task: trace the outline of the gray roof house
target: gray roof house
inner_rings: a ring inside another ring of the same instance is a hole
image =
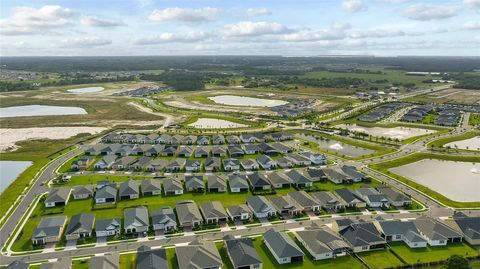
[[[167,160],[161,159],[153,159],[145,166],[145,170],[149,172],[156,172],[160,171],[165,168],[167,164]]]
[[[318,211],[322,208],[319,202],[311,197],[309,194],[304,191],[294,191],[296,192],[291,192],[287,193],[288,196],[292,198],[295,202],[301,206],[302,206],[305,211]]]
[[[245,153],[246,154],[250,155],[253,154],[257,154],[260,150],[261,149],[257,146],[259,145],[253,144],[245,144],[244,146],[243,144],[243,149]]]
[[[455,229],[463,234],[465,239],[469,244],[474,245],[480,245],[480,217],[469,217],[461,213],[454,214],[454,215],[452,220],[447,220],[448,224]]]
[[[148,232],[149,228],[149,218],[148,211],[147,207],[141,206],[133,208],[128,208],[124,210],[124,229],[125,233],[144,233]]]
[[[68,202],[72,189],[69,187],[62,187],[58,188],[55,188],[51,190],[50,191],[47,198],[46,198],[44,203],[46,207],[65,206]]]
[[[116,201],[117,195],[117,187],[115,183],[107,183],[107,185],[104,185],[100,188],[97,187],[97,190],[95,194],[95,200],[96,204],[113,203],[117,202]]]
[[[252,239],[247,237],[236,239],[230,235],[224,238],[226,250],[229,258],[232,264],[235,269],[248,269],[261,268],[263,263],[263,262],[256,250],[255,250]]]
[[[282,154],[284,154],[291,153],[293,151],[291,147],[287,146],[284,144],[279,142],[275,142],[270,145]]]
[[[319,202],[320,202],[321,207],[330,212],[336,212],[346,207],[346,204],[332,193],[327,191],[318,191],[320,192],[316,192],[310,193],[311,196]]]
[[[340,236],[327,227],[309,227],[304,230],[296,232],[296,237],[299,242],[305,247],[315,260],[321,260],[333,258],[337,256],[341,256],[347,254],[350,247]]]
[[[221,159],[218,157],[207,157],[205,161],[205,171],[210,172],[220,171],[221,169]]]
[[[294,162],[290,159],[285,157],[282,157],[275,160],[278,166],[285,169],[287,168],[291,168],[295,166]]]
[[[276,168],[277,163],[272,158],[266,155],[261,155],[256,157],[256,160],[262,168],[267,170]]]
[[[94,224],[95,216],[94,214],[89,214],[81,213],[83,214],[78,214],[71,217],[70,221],[65,231],[65,235],[67,240],[74,240],[85,237],[91,237]]]
[[[303,262],[304,256],[305,255],[298,245],[284,232],[277,232],[272,228],[264,233],[264,241],[266,245],[272,254],[275,258],[278,264],[285,264],[295,262]]]
[[[348,225],[342,229],[338,231],[341,235],[351,247],[355,253],[384,248],[386,244],[386,240],[382,236],[373,223],[369,222],[361,222],[357,223],[352,223]]]
[[[326,176],[322,169],[317,169],[319,168],[310,169],[310,168],[306,170],[306,175],[311,179],[316,182],[317,181],[322,181],[327,178],[326,177]]]
[[[93,189],[94,188],[93,185],[84,185],[80,186],[75,186],[73,189],[73,197],[75,200],[84,199],[90,198],[93,197],[94,192]]]
[[[215,157],[225,157],[227,155],[227,151],[225,147],[219,146],[213,146],[212,149],[212,155]]]
[[[230,135],[226,137],[227,143],[230,144],[240,144],[241,142],[240,138],[238,136],[232,135]]]
[[[326,159],[325,155],[321,154],[322,153],[308,151],[304,151],[300,153],[300,155],[309,159],[312,163],[313,164],[318,165],[322,165],[326,164]]]
[[[186,146],[180,146],[178,150],[178,156],[188,158],[188,157],[192,157],[193,153],[194,153],[194,149],[192,147]]]
[[[324,168],[326,169],[322,169],[323,173],[324,173],[326,178],[332,182],[336,184],[350,183],[351,182],[348,176],[342,172],[338,171],[339,170],[328,168]]]
[[[237,205],[229,206],[226,210],[226,211],[232,221],[241,220],[248,220],[251,218],[252,214],[252,213],[248,206],[244,204],[239,204],[241,205]]]
[[[119,170],[128,169],[130,166],[131,165],[137,161],[137,158],[133,156],[125,156],[115,161],[115,163],[113,163],[111,167],[115,170]]]
[[[298,188],[308,188],[313,186],[313,181],[306,177],[296,170],[291,170],[285,173],[285,175],[289,178],[292,183],[292,185],[296,186]]]
[[[266,175],[271,184],[272,184],[273,188],[285,188],[289,187],[291,183],[289,179],[281,175],[281,174],[277,172],[267,173]]]
[[[238,146],[228,146],[228,150],[229,156],[233,158],[242,157],[244,156],[244,152],[242,148]]]
[[[241,161],[240,159],[241,166],[242,166],[244,170],[255,170],[259,169],[259,165],[257,161],[254,159],[242,159]]]
[[[402,241],[406,243],[410,248],[419,248],[427,246],[427,242],[419,233],[414,223],[410,221],[391,220],[387,221],[379,221],[375,223],[376,226],[383,236],[388,242],[393,241]]]
[[[312,164],[310,160],[310,159],[307,158],[303,156],[296,153],[290,153],[286,155],[286,158],[290,159],[293,163],[294,165],[299,166],[308,166]]]
[[[335,190],[335,194],[341,199],[344,201],[347,207],[351,207],[364,208],[366,205],[365,201],[359,197],[353,192],[348,188],[341,188]]]
[[[174,156],[177,151],[178,147],[175,145],[166,145],[162,150],[160,153],[161,156]]]
[[[431,218],[429,217],[423,216],[413,220],[413,222],[422,237],[427,240],[428,244],[431,246],[443,246],[449,243],[457,242],[461,242],[463,237],[461,233],[457,231],[445,224],[436,219]]]
[[[269,200],[263,196],[259,195],[255,196],[251,196],[246,199],[246,203],[255,216],[259,219],[262,218],[266,218],[274,216],[278,213],[277,212],[276,210]]]
[[[168,178],[163,181],[163,188],[165,196],[174,195],[179,195],[183,194],[183,186],[181,182],[176,179],[174,179]]]
[[[153,229],[157,231],[158,230],[168,231],[175,230],[177,227],[177,220],[176,215],[174,211],[171,207],[162,207],[161,209],[152,211],[151,213],[152,217],[152,221]]]
[[[210,150],[208,147],[200,146],[195,149],[195,154],[193,155],[197,158],[205,158],[209,156]]]
[[[186,159],[182,158],[175,158],[168,163],[165,168],[167,172],[177,172],[182,170],[183,169],[184,169],[186,163]]]
[[[180,226],[185,227],[191,227],[193,228],[200,225],[203,221],[202,215],[201,214],[195,202],[191,200],[184,200],[186,201],[181,201],[176,203],[176,210],[178,219]]]
[[[161,193],[161,184],[159,180],[155,179],[144,179],[146,180],[142,180],[140,185],[142,194],[144,196],[149,196],[160,195]]]
[[[361,173],[353,166],[344,165],[341,167],[341,171],[349,177],[349,179],[353,181],[354,182],[360,182],[368,178],[367,177],[367,176]]]
[[[104,170],[108,169],[112,166],[115,161],[117,156],[115,155],[108,155],[101,158],[101,159],[94,164],[94,169],[99,170]]]
[[[226,212],[221,203],[222,202],[216,201],[210,201],[208,202],[204,202],[200,204],[200,209],[206,223],[214,223],[223,222],[227,221],[228,216]]]
[[[225,137],[222,135],[213,135],[212,138],[212,144],[216,145],[225,144]]]
[[[236,171],[240,170],[240,163],[238,159],[228,158],[230,159],[224,159],[222,160],[223,166],[225,171]]]
[[[150,163],[153,159],[150,157],[142,156],[135,162],[128,167],[131,169],[133,169],[139,171],[146,169],[146,168]]]
[[[271,189],[271,184],[269,180],[268,180],[266,176],[258,172],[254,172],[254,173],[247,176],[249,182],[251,187],[252,187],[253,191],[260,191],[267,190]]]
[[[377,188],[379,192],[383,194],[388,200],[390,204],[396,207],[400,207],[407,206],[412,204],[412,198],[408,197],[400,192],[393,189],[389,187],[383,187],[381,188]]]
[[[185,246],[176,246],[176,252],[178,264],[178,269],[219,269],[223,266],[222,259],[213,241],[206,241],[196,240],[191,242]]]
[[[192,145],[196,143],[197,139],[197,137],[193,135],[190,135],[186,136],[181,140],[181,144],[188,145]]]
[[[192,192],[199,192],[203,193],[205,190],[205,184],[204,180],[203,175],[192,175],[190,176],[185,176],[185,186],[187,191]]]
[[[46,217],[41,220],[34,232],[31,239],[33,245],[42,245],[59,241],[65,227],[67,220],[67,216],[58,216],[56,217]]]
[[[300,205],[296,203],[293,199],[288,196],[277,196],[272,198],[271,197],[270,201],[273,206],[279,214],[292,215],[298,215],[302,213],[303,209]]]
[[[208,174],[207,179],[208,192],[226,192],[227,190],[227,185],[226,181],[222,178],[216,175],[209,175]]]
[[[375,189],[373,188],[358,188],[356,192],[359,197],[366,201],[367,205],[371,207],[389,207],[390,205],[389,200],[386,198],[387,197]]]
[[[138,181],[132,180],[131,179],[121,183],[119,189],[119,195],[121,200],[136,199],[140,198],[139,197],[139,186]]]
[[[198,136],[197,141],[196,141],[198,145],[208,145],[210,142],[210,137],[208,136]]]
[[[196,172],[201,170],[203,165],[202,161],[200,160],[193,160],[187,159],[185,165],[185,170],[188,172]]]
[[[89,269],[119,269],[119,255],[116,251],[115,253],[107,253],[102,256],[95,256],[90,259]]]
[[[245,175],[229,175],[229,183],[230,191],[233,193],[244,192],[248,191],[249,186]]]
[[[153,250],[148,246],[142,246],[137,249],[137,268],[142,269],[167,269],[169,268],[167,260],[166,251],[164,248],[160,248]]]
[[[99,237],[112,236],[120,234],[121,224],[121,219],[119,218],[114,218],[110,219],[104,219],[96,220],[95,224],[95,228],[96,236]]]

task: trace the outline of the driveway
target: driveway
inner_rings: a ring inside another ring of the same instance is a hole
[[[107,237],[103,236],[101,237],[97,237],[96,247],[97,246],[106,246],[107,244]]]
[[[68,240],[65,247],[65,250],[69,250],[76,249],[77,240]]]

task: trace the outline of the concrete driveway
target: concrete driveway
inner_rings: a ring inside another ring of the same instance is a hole
[[[76,249],[77,240],[68,240],[65,247],[65,250],[69,250]]]

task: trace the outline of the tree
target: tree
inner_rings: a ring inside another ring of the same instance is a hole
[[[453,255],[449,257],[443,266],[443,268],[448,269],[469,269],[470,267],[467,259],[461,256],[457,255]]]

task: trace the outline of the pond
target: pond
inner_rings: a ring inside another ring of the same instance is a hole
[[[248,97],[244,96],[228,95],[220,95],[218,96],[208,97],[208,99],[220,104],[234,106],[242,106],[265,107],[273,107],[287,104],[287,101],[271,99],[267,99]]]
[[[345,129],[352,131],[365,133],[374,136],[379,137],[383,137],[402,140],[417,136],[429,134],[436,132],[435,130],[407,127],[400,126],[394,127],[366,127],[360,126],[353,124],[354,125],[339,124],[334,127]]]
[[[20,174],[30,166],[32,165],[32,162],[26,161],[0,161],[0,193],[2,193]]]
[[[226,120],[210,118],[199,118],[193,123],[189,124],[189,126],[202,129],[209,129],[228,128],[235,128],[248,127],[248,125],[233,122]]]
[[[87,93],[91,93],[100,92],[104,90],[104,88],[102,87],[87,87],[83,88],[79,88],[66,90],[70,93],[79,94]]]
[[[359,147],[341,142],[334,140],[325,140],[319,139],[309,135],[305,135],[303,138],[317,143],[321,149],[325,150],[349,157],[357,157],[374,153],[376,151],[369,149]]]
[[[480,163],[461,162],[440,160],[436,159],[425,159],[420,161],[389,169],[389,171],[409,179],[427,187],[443,195],[452,200],[462,202],[471,202],[480,201]]]
[[[444,145],[444,147],[448,147],[461,149],[476,150],[480,150],[480,136],[478,136],[468,139],[451,142]]]
[[[80,107],[51,106],[45,105],[26,105],[24,106],[20,106],[4,107],[0,108],[0,118],[16,117],[31,116],[41,116],[62,115],[76,115],[87,114],[86,110]]]

